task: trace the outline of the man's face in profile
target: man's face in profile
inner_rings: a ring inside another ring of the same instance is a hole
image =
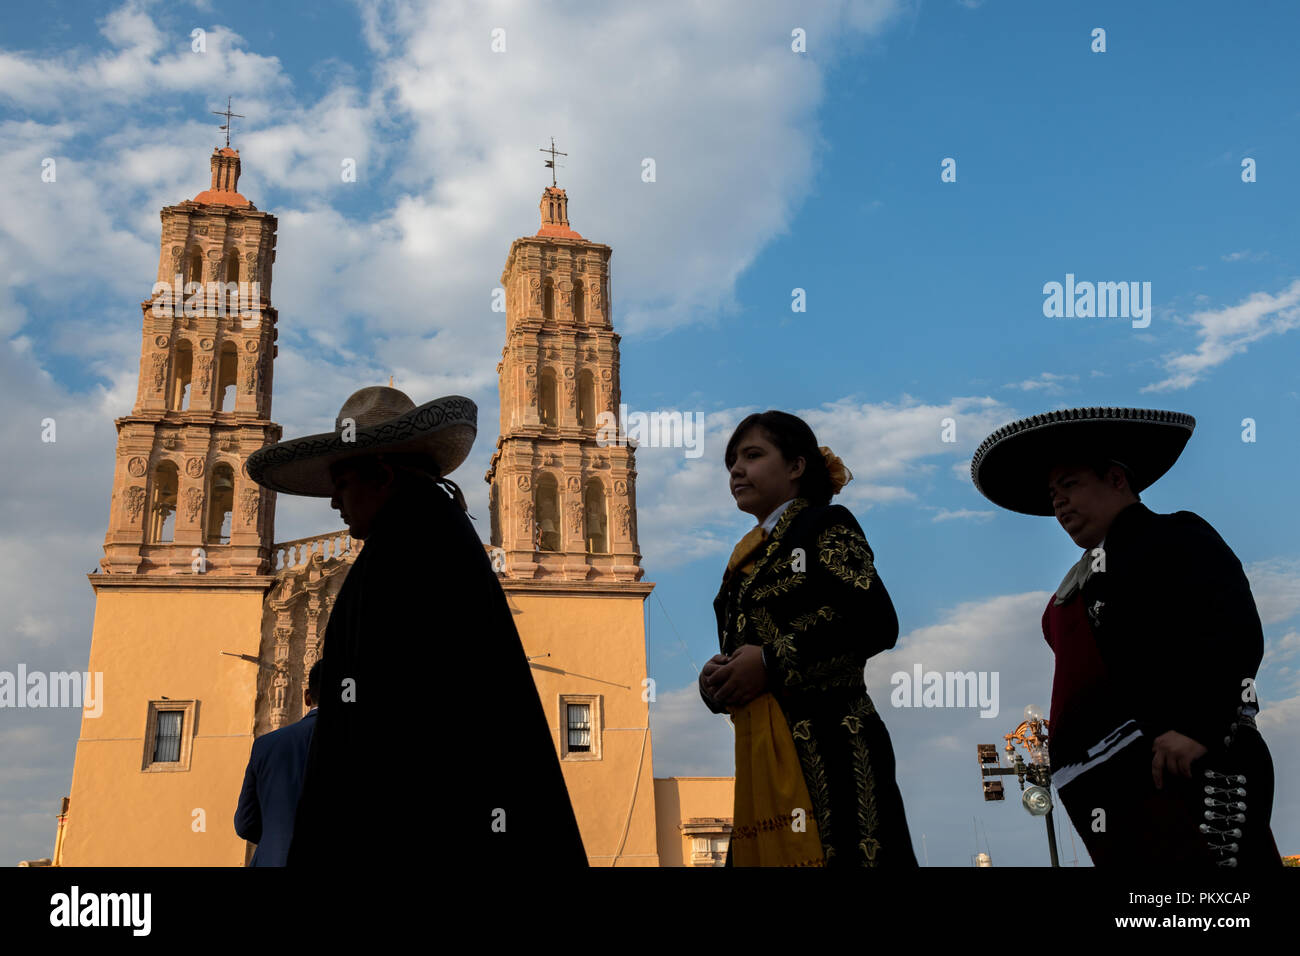
[[[1096,547],[1105,536],[1116,514],[1133,500],[1122,470],[1117,466],[1112,467],[1104,478],[1100,477],[1087,465],[1072,464],[1058,466],[1049,471],[1047,491],[1050,495],[1056,519],[1079,547],[1088,548]]]
[[[344,462],[331,467],[331,475],[334,481],[334,492],[330,502],[331,506],[339,511],[352,537],[364,540],[369,536],[375,516],[387,499],[393,485],[393,476],[390,468],[382,470],[379,478],[365,478],[353,462]]]

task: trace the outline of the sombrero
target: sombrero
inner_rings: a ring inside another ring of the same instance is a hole
[[[244,465],[247,476],[259,485],[280,492],[303,496],[332,497],[334,485],[329,471],[331,465],[346,458],[383,453],[423,453],[439,466],[441,476],[446,476],[465,461],[477,432],[477,407],[473,401],[463,396],[446,396],[418,406],[401,390],[384,386],[371,386],[356,391],[344,403],[335,422],[335,431],[292,439],[263,447],[251,455]]]
[[[977,489],[994,504],[1022,514],[1052,516],[1054,512],[1047,488],[1047,476],[1053,466],[1077,461],[1114,460],[1129,468],[1135,493],[1149,487],[1173,466],[1192,434],[1196,419],[1181,412],[1145,409],[1089,407],[1050,412],[1015,421],[996,430],[981,443],[971,461],[971,477]]]

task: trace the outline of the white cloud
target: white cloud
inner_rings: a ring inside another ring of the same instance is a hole
[[[292,87],[277,58],[253,54],[243,51],[244,39],[223,26],[204,27],[206,52],[193,53],[188,30],[181,36],[163,34],[140,4],[129,3],[107,14],[101,32],[113,49],[91,54],[83,49],[69,49],[54,57],[0,50],[0,86],[9,102],[20,109],[82,115],[108,107],[124,107],[160,94],[228,90],[237,98],[246,93],[269,106]]]
[[[1064,390],[1061,383],[1077,381],[1078,375],[1067,375],[1044,372],[1035,378],[1024,380],[1018,383],[1008,383],[1002,387],[1016,389],[1023,391],[1032,391],[1041,390],[1048,394],[1061,394]]]
[[[1266,629],[1273,625],[1288,621],[1300,613],[1300,559],[1278,558],[1251,563],[1244,568],[1263,624]]]
[[[969,457],[978,441],[1015,415],[1008,407],[988,397],[957,397],[943,404],[929,404],[905,396],[897,403],[863,403],[849,396],[815,408],[789,410],[809,423],[819,441],[839,456],[854,476],[834,500],[860,512],[876,505],[916,500],[929,479],[925,471],[937,460],[962,456],[968,475]],[[714,555],[726,555],[755,519],[737,510],[723,461],[726,442],[740,421],[757,408],[739,408],[707,413],[702,457],[686,458],[682,449],[641,448],[637,449],[639,538],[645,566],[663,568]],[[955,419],[957,442],[942,442],[943,419]]]
[[[1238,304],[1220,309],[1194,312],[1188,319],[1196,327],[1199,344],[1194,352],[1168,355],[1162,360],[1169,377],[1143,387],[1142,392],[1166,391],[1187,388],[1201,380],[1212,369],[1226,362],[1235,355],[1244,353],[1249,345],[1271,335],[1279,335],[1300,326],[1300,279],[1276,295],[1257,292]]]
[[[982,520],[988,520],[996,513],[991,510],[974,510],[968,509],[950,510],[942,507],[932,519],[932,523],[950,520],[963,520],[967,519]]]
[[[656,777],[679,776],[731,776],[735,773],[734,750],[734,730],[728,717],[711,713],[702,701],[696,683],[692,683],[683,688],[657,694],[657,700],[650,705],[650,719],[654,758],[654,773]]]

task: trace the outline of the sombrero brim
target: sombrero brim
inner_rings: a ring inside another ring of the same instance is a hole
[[[353,457],[383,453],[425,453],[439,465],[441,475],[448,475],[467,458],[477,433],[477,405],[464,396],[447,396],[425,404],[387,421],[371,426],[356,426],[354,440],[345,442],[336,431],[288,440],[262,448],[248,458],[244,466],[248,477],[261,486],[283,493],[315,497],[332,497],[334,485],[329,470],[334,463]]]
[[[976,488],[993,503],[1012,511],[1031,515],[1052,516],[1054,512],[1047,486],[1047,475],[1054,466],[1080,461],[1115,459],[1130,467],[1135,492],[1140,492],[1162,477],[1178,459],[1196,426],[1193,416],[1173,411],[1124,408],[1081,408],[1036,415],[1004,426],[985,439],[971,460],[971,475]]]

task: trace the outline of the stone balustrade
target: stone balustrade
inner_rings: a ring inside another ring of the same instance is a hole
[[[364,543],[359,539],[352,539],[347,529],[336,531],[280,543],[272,545],[272,571],[278,571],[296,568],[308,563],[314,554],[320,554],[323,560],[340,557],[351,551],[354,557],[361,549]]]

